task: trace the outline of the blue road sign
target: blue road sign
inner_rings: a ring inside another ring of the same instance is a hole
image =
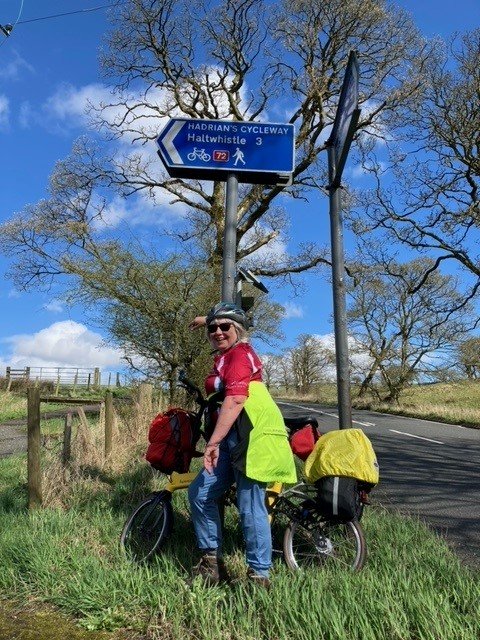
[[[226,180],[229,173],[235,173],[240,182],[268,184],[289,184],[294,166],[294,126],[290,124],[262,123],[243,121],[211,120],[174,118],[167,123],[157,140],[160,156],[170,176],[214,180]]]

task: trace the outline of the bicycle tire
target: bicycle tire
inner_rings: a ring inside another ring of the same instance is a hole
[[[347,569],[358,571],[363,567],[366,559],[366,542],[362,527],[358,521],[352,521],[343,523],[324,520],[316,523],[313,527],[303,527],[301,523],[296,521],[289,521],[284,534],[283,547],[284,556],[287,566],[292,570],[306,569],[310,567],[343,566]]]
[[[129,557],[136,562],[141,563],[150,560],[163,544],[170,534],[173,526],[173,511],[171,503],[171,494],[165,495],[166,492],[159,492],[150,495],[139,504],[135,508],[127,520],[121,534],[120,543]]]

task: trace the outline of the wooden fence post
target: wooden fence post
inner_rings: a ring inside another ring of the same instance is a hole
[[[107,389],[105,396],[105,459],[108,459],[111,453],[112,449],[113,427],[114,417],[113,399],[113,395],[111,391]]]
[[[11,374],[11,367],[7,367],[6,370],[6,378],[7,384],[6,388],[7,392],[9,392],[11,388],[11,381],[12,383]]]
[[[73,394],[74,392],[75,394],[78,381],[78,368],[74,376],[73,389]]]
[[[153,384],[141,382],[139,386],[138,391],[136,409],[136,414],[137,428],[139,433],[143,433],[143,425],[146,425],[147,429],[152,417],[153,408],[152,404]]]
[[[72,412],[69,411],[65,417],[64,432],[63,443],[62,462],[64,467],[67,467],[69,465],[71,458],[71,447],[72,425]]]
[[[39,389],[30,387],[27,391],[27,405],[28,409],[27,426],[27,440],[28,444],[27,455],[28,500],[28,508],[31,509],[37,508],[42,506],[42,489],[41,466],[41,444],[40,421],[40,393]]]
[[[153,385],[150,383],[145,383],[141,382],[139,386],[138,402],[142,411],[148,414],[152,412],[152,405]]]

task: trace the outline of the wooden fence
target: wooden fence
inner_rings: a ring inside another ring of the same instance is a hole
[[[118,372],[112,374],[112,372],[104,373],[102,378],[102,373],[98,367],[92,368],[64,367],[30,367],[18,368],[6,367],[6,373],[5,377],[7,390],[10,390],[13,381],[19,381],[27,383],[38,383],[44,381],[49,381],[55,383],[55,393],[58,395],[60,386],[76,387],[97,388],[104,386],[110,387],[114,385],[117,387],[121,386],[120,375]]]
[[[104,458],[107,462],[112,450],[113,440],[114,410],[113,395],[110,389],[106,391],[105,396],[87,400],[78,398],[63,398],[55,396],[41,396],[38,387],[30,387],[27,391],[27,467],[28,505],[29,509],[41,508],[43,500],[42,493],[41,447],[40,406],[42,402],[52,402],[56,404],[77,405],[105,405]],[[63,444],[62,459],[64,466],[68,466],[70,459],[72,427],[72,412],[68,412],[66,417],[63,438]],[[150,414],[152,410],[153,385],[146,383],[140,383],[138,390],[138,407]]]
[[[28,506],[30,510],[42,506],[41,444],[40,411],[41,402],[52,402],[71,405],[86,405],[85,399],[64,398],[47,396],[41,397],[39,388],[31,387],[27,390],[27,460]],[[106,460],[112,451],[112,439],[114,416],[112,392],[107,390],[104,398],[89,399],[87,404],[105,404],[105,430],[104,449]],[[62,458],[64,465],[68,464],[70,459],[72,424],[72,413],[68,412],[65,421]]]

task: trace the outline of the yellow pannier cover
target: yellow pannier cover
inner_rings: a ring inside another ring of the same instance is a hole
[[[374,485],[379,482],[379,468],[374,450],[370,441],[361,429],[343,429],[328,432],[321,436],[315,445],[314,449],[305,462],[304,470],[307,480],[312,483],[326,476],[335,476],[352,477]]]

